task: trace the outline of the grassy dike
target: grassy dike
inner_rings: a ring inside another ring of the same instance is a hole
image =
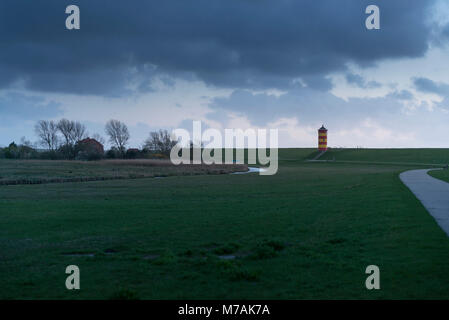
[[[312,151],[303,149],[281,150],[278,174],[273,176],[245,175],[214,175],[172,176],[160,179],[117,180],[61,184],[0,186],[0,299],[42,298],[51,299],[112,299],[128,298],[151,299],[226,299],[230,298],[265,299],[402,299],[406,298],[449,299],[449,239],[409,190],[400,181],[397,174],[415,165],[327,163],[307,163],[303,161]],[[381,291],[368,291],[365,287],[365,267],[372,264],[379,265],[381,274]],[[81,291],[68,291],[65,287],[65,267],[71,264],[79,266],[81,273]]]
[[[378,163],[398,163],[396,164],[406,163],[430,166],[439,166],[449,164],[449,149],[439,149],[435,148],[421,149],[351,149],[329,149],[320,159],[324,160],[347,161],[351,162],[352,161]]]

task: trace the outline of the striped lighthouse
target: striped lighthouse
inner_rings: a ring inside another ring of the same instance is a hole
[[[327,132],[328,130],[323,126],[319,129],[318,130],[318,149],[321,151],[326,151],[327,149]]]

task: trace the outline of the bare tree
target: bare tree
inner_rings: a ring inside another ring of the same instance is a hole
[[[57,134],[58,132],[58,125],[53,121],[39,120],[35,126],[35,132],[39,139],[40,144],[47,147],[51,151],[55,150],[58,146],[59,142],[59,138]]]
[[[160,130],[157,132],[150,132],[150,136],[144,143],[144,149],[161,153],[162,154],[169,155],[171,150],[177,143],[177,142],[170,134],[167,130]]]
[[[129,140],[130,136],[128,129],[125,123],[121,122],[117,120],[111,120],[107,122],[105,127],[105,131],[109,138],[109,142],[116,147],[123,155],[125,152],[125,148]]]
[[[28,148],[34,148],[34,147],[33,143],[29,140],[27,140],[25,136],[22,136],[20,141],[20,145]]]
[[[88,134],[88,133],[85,126],[79,122],[75,122],[74,121],[73,126],[72,143],[75,144],[79,141],[84,139],[87,138]]]
[[[58,122],[57,126],[59,130],[63,136],[65,140],[65,145],[69,147],[73,147],[77,142],[87,137],[87,132],[85,126],[79,122],[71,121],[66,119],[62,119]]]
[[[65,145],[68,146],[72,145],[72,138],[74,127],[74,122],[66,119],[62,119],[58,122],[57,127],[58,129],[61,133],[65,140]]]
[[[104,146],[106,141],[105,142],[105,138],[99,134],[98,133],[94,133],[96,134],[93,134],[92,138],[99,142]]]

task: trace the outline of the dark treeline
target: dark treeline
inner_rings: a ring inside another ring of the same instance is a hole
[[[128,148],[130,136],[128,128],[125,123],[117,120],[111,120],[106,123],[105,128],[105,132],[110,146],[109,150],[105,150],[106,139],[97,133],[90,136],[84,125],[77,121],[73,121],[66,119],[62,119],[58,121],[48,120],[41,120],[36,123],[34,129],[38,141],[33,144],[24,137],[21,139],[20,143],[12,142],[6,147],[0,149],[0,158],[15,159],[38,159],[61,160],[87,160],[114,159],[157,158],[161,159],[169,157],[172,147],[177,143],[167,130],[160,130],[156,132],[150,132],[149,136],[143,143],[141,148]]]

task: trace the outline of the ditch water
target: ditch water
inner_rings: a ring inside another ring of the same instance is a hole
[[[248,167],[249,170],[245,172],[235,172],[230,174],[244,174],[260,172],[264,172],[267,170],[263,168],[252,167]]]

